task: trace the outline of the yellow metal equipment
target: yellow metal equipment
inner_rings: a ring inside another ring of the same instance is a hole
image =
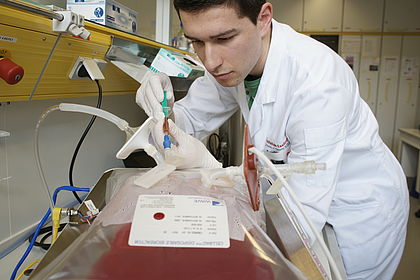
[[[10,85],[0,79],[0,102],[7,101],[19,101],[28,100],[48,56],[59,34],[52,32],[52,20],[46,17],[34,14],[0,4],[0,56],[6,56],[14,62],[24,68],[25,74],[22,80],[14,85]],[[42,78],[34,94],[33,99],[44,99],[89,96],[97,95],[96,85],[90,81],[84,80],[73,81],[67,77],[74,63],[79,56],[86,57],[105,59],[105,55],[111,44],[113,36],[140,44],[158,48],[162,47],[178,51],[177,49],[146,39],[86,21],[85,27],[91,33],[90,40],[85,40],[68,35],[63,35],[57,46]],[[109,62],[104,71],[105,81],[103,82],[104,94],[134,94],[140,85]]]

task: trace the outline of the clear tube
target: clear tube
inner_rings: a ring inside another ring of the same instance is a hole
[[[48,109],[43,112],[38,121],[35,129],[34,142],[34,147],[35,157],[37,168],[43,184],[44,185],[44,189],[49,199],[50,206],[51,212],[52,213],[54,206],[50,191],[49,190],[44,174],[42,167],[42,166],[39,155],[39,143],[38,145],[39,137],[39,128],[41,123],[51,112],[59,110],[59,105],[55,105],[48,108]]]
[[[201,176],[201,180],[204,186],[209,187],[214,186],[230,188],[235,186],[236,179],[238,178],[243,181],[243,166],[231,166],[226,168],[202,169],[200,171]]]
[[[316,237],[330,264],[332,270],[337,280],[343,280],[335,262],[323,239],[319,233],[310,219],[306,214],[304,210],[302,205],[298,199],[296,195],[283,176],[276,168],[272,162],[267,158],[264,153],[253,147],[248,150],[256,155],[257,155],[258,159],[265,163],[268,166],[281,182],[288,192],[300,211],[304,217],[310,228]]]
[[[165,117],[168,118],[169,118],[169,117],[172,113],[172,108],[168,106],[162,106],[162,110],[164,114]]]
[[[62,111],[75,112],[86,113],[92,115],[94,115],[109,121],[113,123],[121,129],[119,130],[126,131],[128,126],[128,122],[124,120],[111,113],[101,109],[85,105],[77,104],[65,103],[61,103],[58,108]]]
[[[120,118],[115,115],[104,110],[89,106],[78,104],[64,103],[60,103],[62,104],[52,106],[43,112],[36,126],[35,131],[35,139],[34,144],[35,156],[36,162],[40,176],[46,191],[49,198],[50,203],[51,211],[53,211],[54,206],[52,202],[51,197],[45,177],[39,155],[39,146],[38,142],[39,134],[39,128],[41,123],[47,116],[50,113],[57,110],[71,112],[77,112],[84,113],[97,116],[109,121],[115,124],[121,130],[125,132],[128,138],[134,135],[136,129],[132,128],[128,125],[128,122]],[[159,159],[153,157],[156,161],[158,160],[163,161]],[[154,146],[153,148],[149,148],[149,151],[153,150]]]
[[[305,161],[303,162],[302,162],[287,164],[276,165],[275,168],[283,175],[290,175],[294,173],[309,174],[313,174],[318,170],[325,170],[326,168],[326,164],[324,163],[317,163],[314,161]],[[263,173],[270,174],[270,175],[274,174],[271,168],[269,167],[264,167],[263,169]]]

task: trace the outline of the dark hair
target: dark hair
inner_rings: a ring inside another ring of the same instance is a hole
[[[266,0],[174,0],[174,6],[179,15],[180,10],[185,12],[192,13],[197,13],[205,10],[215,6],[219,6],[224,5],[235,8],[237,12],[239,17],[248,17],[255,25],[257,22],[257,18],[263,4],[266,3]]]

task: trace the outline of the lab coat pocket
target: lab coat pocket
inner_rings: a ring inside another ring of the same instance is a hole
[[[366,198],[363,200],[352,200],[340,199],[339,206],[337,202],[331,208],[332,215],[330,221],[334,227],[339,245],[345,264],[346,270],[348,274],[371,274],[372,270],[379,266],[392,251],[396,243],[396,236],[391,225],[388,220],[387,212],[380,199],[370,198]]]
[[[304,135],[306,151],[305,152],[305,160],[312,160],[319,163],[325,163],[327,167],[326,171],[316,173],[307,175],[307,183],[310,187],[316,185],[326,187],[334,185],[335,172],[341,158],[344,147],[344,142],[346,135],[346,120],[344,117],[343,119],[332,124],[320,127],[304,129]]]
[[[344,139],[346,134],[345,117],[343,119],[337,122],[330,125],[320,127],[304,129],[305,141],[305,145],[307,149],[314,148],[318,148],[334,144]]]

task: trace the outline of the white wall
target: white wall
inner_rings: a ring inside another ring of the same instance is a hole
[[[48,206],[48,201],[42,186],[35,164],[33,143],[35,126],[40,115],[49,106],[64,102],[77,103],[96,106],[96,97],[70,99],[4,103],[0,107],[0,130],[8,131],[12,135],[0,139],[0,178],[11,177],[7,180],[0,181],[0,242],[34,223],[42,217]],[[68,185],[68,171],[73,151],[91,116],[85,114],[62,112],[53,112],[41,123],[40,132],[40,155],[45,171],[46,178],[51,190],[63,185]],[[110,168],[123,166],[122,161],[116,159],[115,155],[125,141],[125,134],[114,125],[101,119],[97,119],[81,148],[74,168],[73,179],[75,185],[87,187],[94,185],[104,171]],[[135,103],[135,95],[105,96],[101,107],[126,120],[133,126],[138,126],[146,118],[143,112]],[[63,192],[59,196],[59,203],[68,202],[75,199],[72,194]]]

